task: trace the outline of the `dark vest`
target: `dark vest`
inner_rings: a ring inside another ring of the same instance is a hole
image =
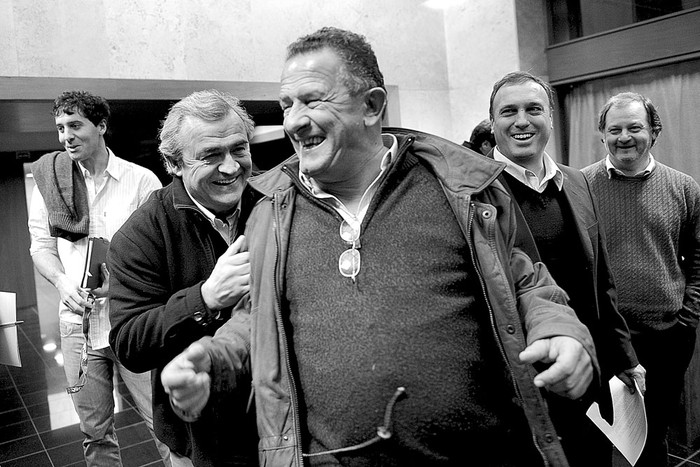
[[[503,176],[507,181],[509,189],[518,204],[533,237],[541,260],[547,267],[555,280],[570,296],[570,305],[575,311],[590,306],[590,297],[584,297],[590,289],[590,272],[586,268],[586,264],[572,212],[563,190],[558,190],[554,182],[550,181],[543,192],[539,193],[517,180],[505,171]]]

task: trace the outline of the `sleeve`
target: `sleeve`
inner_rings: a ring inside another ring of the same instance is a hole
[[[693,180],[689,180],[688,194],[686,199],[688,216],[680,238],[680,248],[686,283],[682,308],[678,314],[678,318],[683,324],[695,328],[700,320],[700,186]]]
[[[140,206],[145,203],[153,191],[157,190],[162,188],[162,184],[155,174],[148,169],[146,175],[142,181],[142,187],[140,191],[140,197],[138,205]]]
[[[568,299],[567,293],[556,284],[544,264],[540,262],[533,263],[525,253],[514,247],[511,262],[511,270],[513,274],[517,302],[525,327],[528,346],[537,340],[558,336],[569,336],[579,341],[597,363],[595,347],[589,330],[577,317],[574,311],[567,305]]]
[[[37,186],[35,186],[32,193],[28,218],[28,226],[31,238],[30,253],[33,256],[40,253],[49,253],[58,256],[57,239],[51,236],[49,231],[48,214],[44,200]]]
[[[250,302],[248,298],[241,300],[230,318],[205,345],[212,361],[212,394],[224,394],[240,387],[249,388],[250,364],[250,323],[251,319],[250,312]]]
[[[110,270],[110,344],[121,363],[131,371],[142,372],[163,367],[190,344],[205,335],[213,335],[216,328],[222,324],[224,320],[195,320],[195,314],[208,317],[209,313],[202,298],[200,289],[205,277],[190,286],[173,291],[171,272],[173,267],[168,260],[168,255],[178,254],[176,250],[167,247],[166,242],[171,241],[161,230],[160,226],[145,215],[137,215],[130,218],[127,222],[113,237],[108,254],[108,263]]]

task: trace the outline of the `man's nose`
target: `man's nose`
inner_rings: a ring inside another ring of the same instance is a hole
[[[219,171],[223,173],[232,174],[239,170],[240,166],[239,162],[236,159],[230,152],[227,152],[222,163],[218,166]]]
[[[518,111],[515,118],[515,125],[519,127],[525,127],[529,125],[529,121],[527,117],[527,115],[525,111]]]
[[[302,133],[310,127],[310,120],[305,110],[302,106],[296,104],[289,108],[284,117],[283,125],[287,133],[292,136]]]
[[[623,129],[620,134],[618,138],[622,141],[627,141],[631,138],[631,134],[625,129]]]

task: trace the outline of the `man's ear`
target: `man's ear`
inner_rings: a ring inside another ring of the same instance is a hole
[[[171,161],[168,162],[172,171],[172,172],[175,176],[182,177],[183,172],[182,171],[182,163],[181,159],[178,163],[174,163]]]
[[[107,125],[106,120],[103,120],[97,125],[100,135],[104,135],[106,133],[107,129]]]
[[[651,134],[651,143],[650,148],[652,148],[655,144],[657,140],[660,133],[661,132],[656,132],[652,131]]]
[[[366,91],[364,99],[365,99],[365,125],[369,127],[374,126],[377,122],[381,122],[387,102],[387,95],[385,90],[379,87],[376,87]]]

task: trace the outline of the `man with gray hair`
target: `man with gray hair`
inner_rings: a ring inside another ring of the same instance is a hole
[[[235,97],[213,90],[193,93],[172,106],[160,132],[160,149],[167,171],[174,176],[172,182],[149,198],[113,237],[108,262],[112,276],[111,298],[112,303],[110,343],[121,362],[133,372],[153,371],[153,410],[156,435],[173,451],[173,465],[248,465],[245,448],[232,448],[229,440],[235,439],[254,448],[256,442],[246,443],[245,436],[256,433],[242,422],[230,427],[225,419],[227,409],[245,411],[248,397],[220,405],[210,418],[193,423],[184,422],[174,413],[160,380],[161,370],[170,360],[197,339],[212,335],[232,315],[234,307],[241,304],[249,289],[249,267],[247,247],[242,232],[254,200],[246,184],[253,168],[249,144],[254,128],[253,121]],[[220,439],[227,439],[227,446],[217,445]],[[229,433],[225,438],[211,434]]]

